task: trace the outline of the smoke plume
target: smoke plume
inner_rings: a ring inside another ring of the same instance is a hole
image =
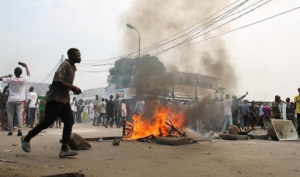
[[[228,5],[231,1],[227,0],[156,0],[147,1],[143,0],[135,0],[130,8],[122,15],[120,23],[123,29],[126,23],[132,24],[141,34],[141,48],[144,48],[164,39],[193,25],[218,11]],[[168,71],[177,70],[182,72],[195,73],[221,78],[222,80],[222,86],[226,88],[226,92],[234,94],[237,86],[237,77],[234,69],[230,62],[230,58],[227,53],[225,42],[220,38],[217,38],[186,47],[178,47],[160,55],[158,57],[165,65]],[[125,29],[122,38],[123,44],[125,51],[129,53],[133,51],[137,51],[138,45],[138,34],[134,31],[130,29]],[[176,92],[185,95],[194,95],[194,88],[190,87],[176,87]],[[198,91],[198,98],[211,97],[215,94],[213,91],[205,89],[202,89]],[[209,34],[203,36],[198,39],[199,40],[218,34],[219,34],[230,27],[222,28]],[[150,52],[148,53],[154,53],[168,47],[180,42],[185,38],[173,42],[168,45]]]

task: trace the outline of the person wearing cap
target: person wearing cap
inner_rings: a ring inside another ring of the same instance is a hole
[[[238,96],[233,95],[232,98],[232,113],[233,125],[238,125],[238,116],[239,102],[243,99],[248,95],[248,91],[246,94],[238,98],[236,97]]]

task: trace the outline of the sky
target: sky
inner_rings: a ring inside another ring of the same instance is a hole
[[[67,50],[73,46],[81,50],[83,60],[95,60],[123,55],[135,51],[127,51],[122,44],[122,35],[129,29],[120,20],[123,14],[134,4],[132,0],[116,0],[110,1],[102,0],[0,0],[0,62],[0,75],[12,74],[19,61],[27,63],[31,72],[31,82],[41,82],[50,72],[60,60],[63,54],[67,58]],[[268,21],[220,37],[224,40],[232,64],[236,70],[239,79],[237,92],[229,94],[241,95],[248,91],[248,100],[273,100],[276,94],[280,95],[285,101],[286,96],[292,98],[297,94],[297,90],[300,86],[297,75],[299,64],[300,20],[300,9]],[[300,6],[300,0],[273,0],[267,5],[231,24],[230,29],[236,28],[285,11]],[[82,90],[107,86],[107,78],[108,72],[83,74],[79,72],[76,76],[74,84],[79,86]],[[107,67],[89,68],[91,70],[107,70]],[[167,53],[158,57],[168,57]],[[196,45],[206,45],[204,42]],[[50,82],[51,78],[46,81]]]

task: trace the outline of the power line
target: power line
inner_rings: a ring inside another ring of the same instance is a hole
[[[142,51],[143,51],[151,47],[167,40],[181,33],[190,29],[195,26],[212,17],[224,10],[233,5],[239,1],[241,0],[238,0],[234,2],[225,7],[206,18],[187,28],[186,29],[176,33],[163,40],[153,44],[141,50]],[[83,62],[101,61],[106,60],[110,60],[108,61],[114,60],[121,59],[119,58],[125,57],[129,57],[133,54],[137,53],[138,52],[134,52],[124,55],[116,57],[100,59],[98,60],[83,60]],[[247,1],[249,0],[245,0]]]
[[[141,50],[142,52],[142,54],[144,54],[150,51],[163,46],[167,44],[185,36],[191,33],[195,32],[199,30],[199,28],[203,27],[208,24],[210,25],[208,26],[201,31],[202,32],[203,31],[214,24],[220,21],[230,17],[255,5],[265,0],[261,0],[239,11],[233,14],[229,15],[231,13],[249,1],[250,0],[245,0],[231,9],[230,9],[224,13],[216,17],[210,21],[194,29],[193,30],[178,37],[162,44],[161,43],[158,47],[156,44],[158,44],[171,38],[176,35],[181,33],[191,28],[204,21],[217,14],[223,10],[231,6],[237,2],[239,1],[237,1],[225,7],[219,11],[201,21],[193,25],[188,28],[169,37],[159,42],[145,48]],[[98,62],[113,61],[119,59],[118,57],[114,57],[114,58],[105,59],[101,60],[87,60],[90,61],[98,61],[97,64]],[[102,65],[98,65],[94,63],[83,63],[90,66],[104,66]],[[211,24],[208,23],[215,21],[217,18],[218,19],[217,21]],[[155,45],[157,46],[151,48],[151,46],[153,46]],[[132,54],[136,53],[135,51],[134,53],[130,53]]]
[[[153,46],[154,46],[171,38],[181,33],[190,29],[199,24],[212,17],[219,13],[227,8],[231,6],[241,0],[238,0],[234,2],[223,8],[215,13],[204,19],[189,27],[185,29],[170,36],[163,40],[153,44],[141,50],[146,50]]]
[[[262,22],[269,20],[274,18],[288,13],[296,10],[300,9],[300,7],[296,7],[296,8],[291,9],[287,11],[285,11],[283,12],[270,17],[257,21],[249,24],[226,32],[212,37],[199,41],[189,44],[183,47],[186,47],[199,43],[209,40],[214,38],[219,37],[223,35],[225,35],[229,33],[231,33],[238,30],[249,27]],[[155,56],[157,56],[156,54]]]
[[[55,72],[51,74],[48,78],[49,79],[46,79],[44,83],[45,83],[44,87],[41,89],[43,90],[47,88],[48,87],[47,83],[50,83],[53,78],[55,74]]]
[[[82,64],[76,66],[83,67],[96,66],[103,66],[112,65],[115,63],[113,62],[109,62],[111,63],[97,64],[92,64],[94,63],[88,64]]]
[[[167,44],[175,41],[180,38],[181,38],[190,34],[198,31],[201,30],[199,33],[202,32],[207,29],[211,26],[215,24],[220,21],[228,18],[245,10],[246,10],[251,7],[256,5],[265,0],[261,0],[239,11],[235,13],[231,14],[232,12],[240,7],[245,4],[249,0],[245,0],[236,6],[231,9],[220,15],[208,22],[180,36],[162,44],[161,44],[155,48],[150,49],[146,51],[142,52],[142,54],[144,54],[150,51],[163,46]],[[207,26],[205,28],[205,25],[209,25]],[[266,3],[270,2],[270,0],[267,2]]]
[[[231,9],[220,15],[208,22],[196,28],[191,31],[171,40],[159,45],[158,47],[151,49],[148,50],[142,53],[143,54],[150,51],[160,47],[162,47],[181,38],[190,34],[198,31],[201,30],[200,32],[202,32],[211,26],[222,20],[226,19],[236,14],[236,13],[232,14],[231,14],[232,12],[240,7],[245,4],[249,0],[246,0]],[[238,13],[264,0],[260,0],[260,1],[238,12],[237,13]],[[232,15],[229,15],[230,14]]]
[[[214,38],[219,37],[223,35],[227,35],[226,34],[234,32],[241,29],[249,27],[262,22],[272,19],[277,17],[288,13],[299,9],[300,7],[296,7],[296,8],[291,9],[287,11],[280,13],[264,19],[257,21],[241,27],[228,31],[224,33],[218,34],[220,35],[213,36],[209,38],[199,41],[192,43],[182,47],[182,48],[184,47],[188,47],[188,46],[203,42]],[[81,70],[84,72],[96,73],[97,72],[107,72],[103,70],[101,71],[85,71]],[[160,52],[162,53],[155,54],[154,56],[160,55],[161,54],[165,52]],[[257,6],[257,8],[250,10],[252,11],[258,8]],[[247,12],[248,13],[251,11]]]
[[[235,10],[240,7],[247,2],[249,1],[247,0],[244,1],[231,9],[220,15],[215,18],[207,23],[196,28],[189,32],[163,44],[155,48],[161,47],[165,45],[191,33],[199,30],[199,28],[200,28],[208,24],[209,24],[209,25],[203,29],[195,34],[176,45],[158,52],[152,55],[156,56],[182,44],[192,40],[210,32],[219,28],[243,16],[254,10],[271,1],[271,0],[268,1],[262,4],[257,7],[252,9],[241,15],[217,27],[201,35],[198,35],[202,32],[207,29],[207,28],[220,21],[228,18],[249,8],[265,0],[261,0],[237,12],[232,14],[229,13],[231,13]],[[115,58],[104,59],[99,62],[101,63],[102,61],[103,64],[88,63],[84,63],[80,66],[86,65],[84,66],[104,66],[113,64],[114,62],[107,63],[103,63],[103,62],[110,61],[117,59],[119,58],[113,57]],[[222,10],[230,6],[230,5],[222,9]],[[189,29],[193,27],[194,25],[191,27],[187,29]],[[178,33],[176,34],[178,34],[182,32],[182,31]],[[211,22],[214,22],[210,24],[209,23]],[[217,14],[216,12],[214,15]],[[219,19],[216,21],[214,20]],[[168,39],[172,37],[167,38]],[[152,50],[156,48],[151,49]],[[151,50],[146,51],[147,52]],[[207,19],[210,17],[206,18]]]
[[[45,82],[46,78],[47,80],[51,74],[57,69],[61,62],[61,59],[57,64],[45,78],[36,86],[38,88],[41,84]]]
[[[87,73],[95,73],[106,72],[110,70],[100,70],[92,71],[82,70],[78,70],[76,71]]]
[[[255,10],[268,3],[273,0],[270,0],[266,2],[240,15],[214,28],[202,34],[199,34],[203,31],[198,32],[192,36],[177,44],[173,46],[166,49],[160,51],[154,54],[151,55],[154,56],[160,55],[160,54],[172,49],[183,44],[195,39],[199,37],[209,33],[219,28],[224,26],[225,25],[242,17]]]
[[[210,25],[206,28],[197,33],[181,42],[171,47],[158,52],[153,55],[157,56],[157,54],[164,53],[164,52],[176,47],[182,44],[190,41],[194,39],[209,33],[210,32],[215,30],[235,20],[243,16],[267,3],[271,1],[271,0],[268,1],[262,4],[257,7],[252,9],[241,15],[227,22],[222,24],[211,30],[202,34],[199,34],[208,28],[209,27],[213,25],[214,23]],[[227,18],[238,13],[247,9],[250,7],[251,7],[262,1],[264,0],[262,0],[258,2],[254,4],[253,4],[250,6],[241,10],[241,11],[235,13],[227,17],[225,18]],[[219,21],[215,22],[216,23]]]

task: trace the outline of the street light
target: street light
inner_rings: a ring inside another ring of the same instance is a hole
[[[139,42],[138,55],[138,59],[136,63],[137,63],[136,70],[136,77],[137,75],[136,81],[138,84],[136,86],[136,96],[140,96],[141,90],[140,91],[141,87],[140,85],[141,83],[137,81],[140,81],[139,72],[138,72],[140,56],[140,34],[138,30],[132,25],[128,23],[126,25],[129,29],[133,29],[134,30],[138,33],[139,37]]]
[[[139,31],[135,28],[134,27],[134,26],[128,23],[126,25],[127,27],[136,31],[137,31],[137,32],[139,36],[139,46],[138,51],[139,57],[140,59],[140,35]]]

